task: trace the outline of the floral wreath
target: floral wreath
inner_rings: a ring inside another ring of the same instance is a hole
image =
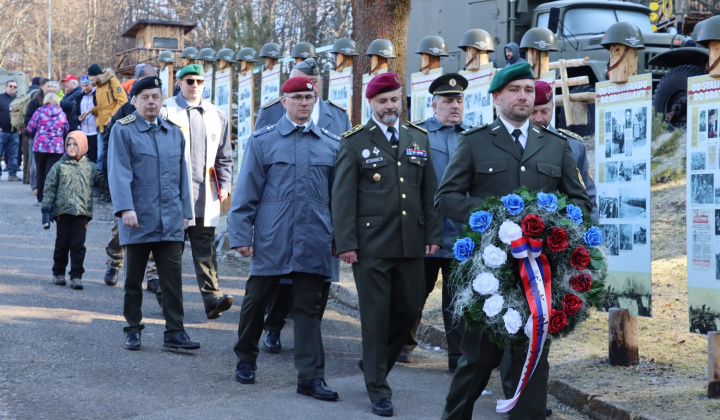
[[[588,317],[590,307],[600,307],[607,268],[602,232],[578,206],[568,203],[568,197],[561,193],[530,192],[523,186],[511,194],[501,197],[486,197],[483,205],[473,210],[465,229],[466,237],[457,239],[453,247],[456,263],[451,277],[455,288],[454,314],[456,318],[463,317],[469,329],[481,328],[491,341],[502,347],[510,346],[517,350],[526,349],[533,332],[533,319],[528,296],[519,277],[521,263],[514,251],[521,241],[534,244],[546,260],[551,292],[548,327],[549,338],[558,338],[567,335],[582,321]]]

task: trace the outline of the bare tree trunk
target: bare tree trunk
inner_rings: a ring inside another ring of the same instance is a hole
[[[366,99],[361,97],[362,75],[370,70],[370,58],[364,54],[371,42],[376,39],[388,39],[394,44],[398,59],[389,60],[389,69],[397,74],[403,84],[405,80],[407,33],[411,7],[411,0],[352,0],[353,38],[356,42],[356,46],[360,54],[354,61],[353,70],[353,111],[352,120],[354,124],[365,123],[361,120],[361,101]],[[402,119],[407,119],[407,107],[403,107]],[[403,88],[403,92],[406,96],[408,91]]]

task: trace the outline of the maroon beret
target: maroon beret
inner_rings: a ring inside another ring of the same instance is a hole
[[[289,93],[309,91],[313,91],[313,83],[309,78],[301,76],[295,76],[287,79],[282,85],[281,90],[284,93]]]
[[[366,98],[371,98],[378,94],[393,91],[401,88],[402,86],[396,73],[384,73],[376,76],[368,83],[366,90]]]
[[[542,81],[535,81],[535,100],[534,105],[543,105],[548,103],[552,101],[553,95],[553,90],[551,85],[546,82]]]

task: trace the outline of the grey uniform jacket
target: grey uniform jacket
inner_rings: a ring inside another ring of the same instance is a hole
[[[253,246],[254,250],[250,271],[251,275],[267,276],[282,275],[294,272],[317,274],[330,278],[333,241],[334,236],[330,211],[330,196],[335,174],[335,165],[339,144],[339,137],[308,122],[303,132],[298,131],[289,119],[283,117],[274,125],[255,131],[248,141],[241,166],[229,216],[230,247]]]
[[[137,214],[138,228],[130,228],[119,222],[119,237],[121,245],[168,241],[184,241],[183,220],[192,218],[192,200],[184,155],[185,139],[179,128],[158,117],[157,121],[159,128],[156,130],[136,112],[118,121],[112,131],[108,158],[110,190],[113,198],[113,211],[116,216],[121,217],[123,211],[132,210]]]
[[[350,129],[351,125],[347,112],[331,102],[321,100],[318,105],[320,106],[317,126],[330,132],[338,136]],[[276,124],[285,113],[285,109],[279,100],[270,105],[260,109],[255,124],[256,131],[267,126]]]
[[[578,169],[579,169],[582,180],[586,188],[586,192],[591,200],[592,206],[591,215],[593,222],[598,223],[599,221],[599,212],[598,208],[596,188],[593,180],[588,173],[589,167],[589,163],[587,157],[587,149],[584,142],[564,133],[560,132],[550,124],[547,129],[564,136],[568,139],[569,144]]]
[[[470,127],[463,124],[455,125],[451,127],[446,127],[433,116],[423,121],[419,121],[414,124],[427,130],[432,152],[432,158],[438,184],[439,185],[451,157],[457,147],[458,136]],[[443,230],[443,248],[432,256],[427,256],[427,258],[432,258],[436,257],[445,258],[454,258],[453,247],[456,238],[464,236],[464,225],[448,218],[443,218],[442,224]]]

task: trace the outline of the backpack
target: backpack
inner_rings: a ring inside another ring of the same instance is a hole
[[[34,93],[34,92],[19,95],[11,102],[10,107],[10,118],[11,124],[13,128],[18,129],[24,128],[24,119],[27,107]]]

